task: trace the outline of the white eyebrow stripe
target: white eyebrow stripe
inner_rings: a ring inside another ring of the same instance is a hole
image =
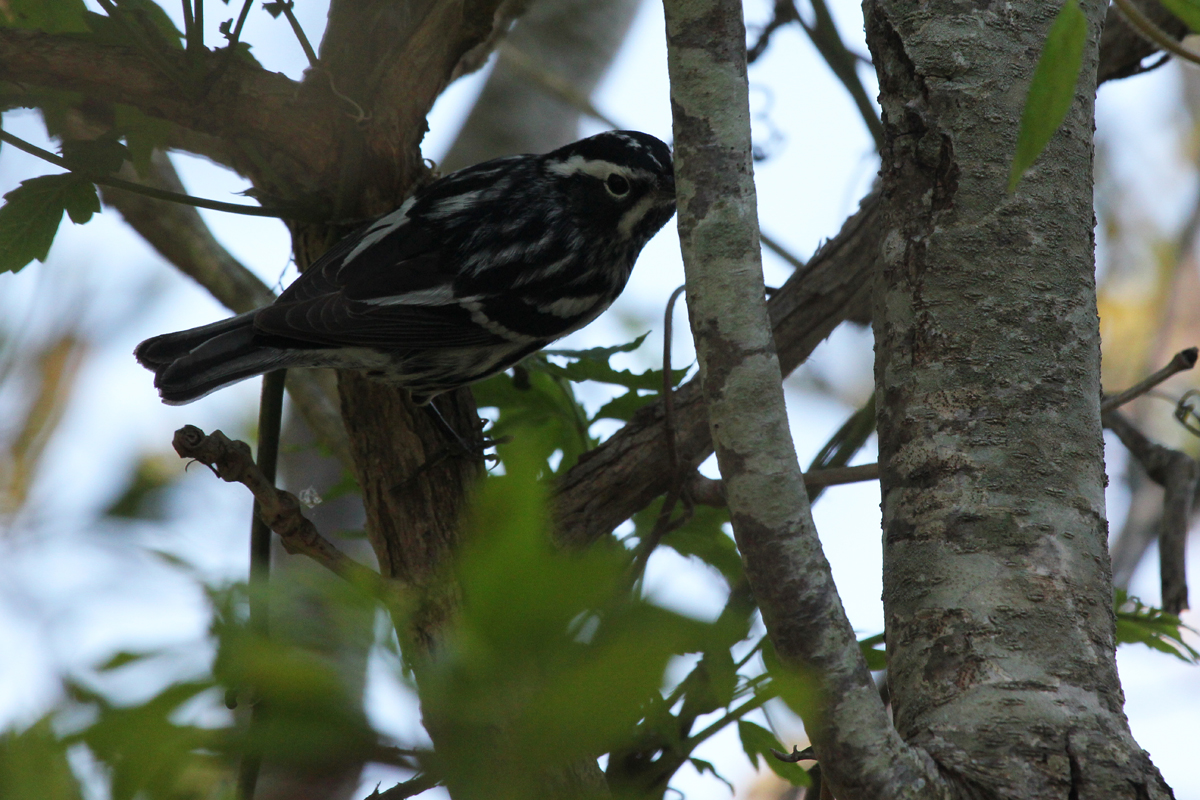
[[[562,162],[553,162],[548,165],[548,170],[564,177],[570,177],[580,173],[592,176],[600,180],[605,180],[611,174],[615,172],[629,179],[633,179],[635,172],[628,167],[604,160],[588,159],[581,155],[575,155]]]

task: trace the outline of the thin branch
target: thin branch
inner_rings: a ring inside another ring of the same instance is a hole
[[[1200,354],[1200,349],[1193,347],[1178,352],[1168,364],[1132,387],[1116,395],[1107,396],[1101,401],[1101,413],[1114,410],[1149,391],[1179,372],[1190,370],[1194,367]]]
[[[270,577],[271,555],[271,531],[262,518],[260,502],[256,499],[253,504],[250,535],[249,600],[249,629],[265,638],[269,632],[268,588]],[[265,482],[274,487],[278,459],[285,371],[281,370],[268,373],[262,379],[259,419],[259,445],[256,464]],[[240,800],[253,800],[262,763],[261,749],[251,746],[243,755],[239,766],[237,786]],[[256,740],[255,732],[262,729],[269,710],[262,701],[252,707],[249,724],[251,741]]]
[[[388,789],[383,792],[374,791],[366,800],[405,800],[440,785],[440,781],[428,773],[419,773],[412,778]]]
[[[672,522],[671,516],[681,496],[684,486],[675,439],[674,389],[672,374],[673,314],[676,301],[685,292],[686,286],[679,286],[670,295],[664,312],[663,373],[662,393],[664,405],[664,435],[667,448],[670,473],[670,485],[653,529],[639,545],[631,567],[631,573],[635,580],[640,578],[650,557],[665,535],[681,525],[691,514],[686,512],[684,517]],[[684,511],[690,511],[690,505]]]
[[[303,50],[310,66],[314,68],[318,67],[318,58],[313,48],[294,13],[294,0],[284,0],[276,4],[284,14]]]
[[[517,71],[523,74],[541,88],[570,106],[614,129],[621,129],[620,125],[595,107],[588,96],[579,91],[575,86],[515,47],[506,42],[499,47],[500,57],[506,60]]]
[[[776,0],[772,18],[760,32],[755,42],[747,51],[747,63],[754,63],[766,50],[772,36],[778,29],[790,23],[799,21],[800,17],[795,7],[794,0]]]
[[[878,480],[879,476],[879,464],[874,463],[847,467],[839,467],[811,470],[803,474],[806,490],[810,491],[831,486]],[[697,504],[718,507],[727,506],[723,481],[719,479],[710,479],[696,472],[689,478],[686,488],[690,498]]]
[[[239,42],[242,31],[249,12],[253,4],[253,0],[245,0],[229,39],[229,43],[228,47],[232,50],[235,45]]]
[[[762,231],[761,228],[759,233],[762,244],[797,270],[802,270],[806,266],[804,261],[793,254],[785,248],[776,240]]]
[[[227,203],[159,189],[113,177],[74,169],[62,158],[0,129],[0,140],[39,158],[99,185],[120,189],[153,198],[191,206],[252,216],[292,219],[311,220],[312,215],[303,213],[295,209],[273,208]]]
[[[1200,64],[1200,56],[1185,48],[1159,27],[1130,0],[1113,0],[1116,6],[1131,25],[1150,42],[1180,58],[1195,64]]]
[[[814,26],[808,26],[801,18],[800,23],[813,44],[852,98],[873,140],[877,151],[881,150],[883,145],[883,125],[858,74],[857,67],[858,59],[846,47],[824,0],[810,0],[814,15]]]
[[[249,446],[243,442],[229,439],[219,430],[207,435],[195,426],[187,425],[175,432],[173,446],[180,457],[199,461],[209,467],[222,480],[241,483],[249,489],[260,505],[260,515],[270,528],[279,535],[285,550],[292,554],[303,554],[353,584],[368,587],[378,587],[383,579],[379,574],[349,558],[319,533],[311,521],[302,515],[300,501],[290,493],[274,487],[252,460]]]
[[[1186,454],[1154,443],[1117,410],[1109,410],[1102,415],[1104,425],[1115,433],[1130,453],[1142,466],[1149,477],[1164,488],[1164,508],[1159,537],[1160,561],[1160,575],[1163,609],[1175,615],[1188,606],[1188,592],[1186,574],[1186,542],[1193,501],[1200,476],[1200,464]]]

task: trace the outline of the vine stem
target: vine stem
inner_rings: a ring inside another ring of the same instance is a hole
[[[1179,57],[1194,64],[1200,64],[1200,56],[1192,52],[1173,39],[1129,0],[1113,0],[1116,6],[1134,29],[1140,33],[1150,42]]]
[[[271,553],[271,530],[261,516],[259,503],[256,499],[253,505],[250,542],[249,597],[249,627],[252,632],[265,638],[269,632],[269,607],[267,591],[269,585]],[[267,480],[273,484],[276,476],[279,447],[283,398],[286,370],[276,370],[263,376],[259,416],[257,466]],[[261,752],[250,748],[243,756],[239,769],[238,795],[241,800],[253,800],[261,764]],[[267,711],[261,699],[251,709],[250,728],[261,727]]]
[[[227,203],[159,189],[113,177],[89,173],[74,169],[61,157],[0,129],[0,140],[41,159],[82,177],[95,184],[123,190],[161,200],[213,210],[252,216],[314,221],[312,216],[289,209]]]

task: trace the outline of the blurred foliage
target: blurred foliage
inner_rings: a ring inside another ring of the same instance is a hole
[[[169,454],[143,454],[128,475],[125,486],[104,512],[105,516],[129,519],[160,520],[166,516],[163,506],[164,490],[174,485],[183,473],[180,459]]]
[[[1137,597],[1133,597],[1118,589],[1115,593],[1116,634],[1118,644],[1140,643],[1159,651],[1172,655],[1189,664],[1200,664],[1200,653],[1183,640],[1184,630],[1196,635],[1195,631],[1182,624],[1179,618],[1160,609],[1144,605]]]

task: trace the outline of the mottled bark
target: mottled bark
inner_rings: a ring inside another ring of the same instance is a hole
[[[941,797],[946,792],[931,761],[902,741],[891,726],[844,611],[816,533],[789,428],[778,361],[764,295],[751,151],[744,25],[741,4],[735,0],[665,0],[679,207],[678,225],[687,279],[688,309],[697,349],[703,397],[734,532],[750,584],[776,652],[785,664],[812,677],[820,699],[802,712],[826,779],[840,798]]]
[[[875,299],[876,375],[884,520],[884,600],[894,724],[905,739],[929,752],[946,774],[983,797],[1159,798],[1171,793],[1128,732],[1115,665],[1100,420],[1099,342],[1093,270],[1092,159],[1093,104],[1103,2],[1084,2],[1090,29],[1082,74],[1067,121],[1014,195],[1004,191],[1021,112],[1038,52],[1059,4],[1029,1],[997,6],[902,0],[867,0],[867,34],[880,80],[886,135],[883,157],[883,264]]]

